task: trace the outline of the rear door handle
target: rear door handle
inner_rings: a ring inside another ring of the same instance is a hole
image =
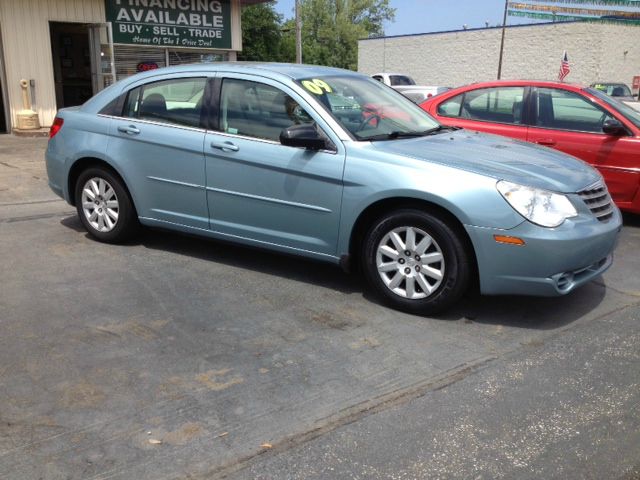
[[[236,145],[231,142],[227,141],[223,142],[217,142],[213,141],[215,142],[211,142],[211,147],[225,151],[231,151],[235,152],[239,151],[240,148]]]
[[[555,140],[551,139],[538,139],[537,141],[536,139],[536,143],[545,146],[552,146],[556,145],[557,142]]]
[[[119,126],[118,129],[119,132],[124,133],[131,135],[136,135],[140,133],[139,129],[133,125],[128,125],[130,126]]]

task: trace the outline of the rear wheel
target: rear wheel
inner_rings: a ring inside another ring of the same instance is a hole
[[[111,243],[119,243],[129,238],[136,232],[138,225],[136,213],[128,193],[121,180],[111,172],[106,169],[98,167],[92,167],[81,173],[78,178],[75,191],[76,207],[81,221],[91,236],[100,241]]]
[[[430,314],[437,313],[449,307],[459,299],[468,287],[470,276],[470,258],[463,241],[458,233],[448,223],[437,216],[415,209],[405,209],[392,212],[384,216],[374,223],[365,237],[362,253],[362,267],[367,282],[383,301],[397,309],[413,313]]]

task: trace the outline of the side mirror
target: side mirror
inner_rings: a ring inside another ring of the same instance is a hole
[[[605,134],[609,135],[618,136],[622,136],[627,134],[627,131],[623,124],[615,119],[611,118],[606,120],[603,124],[602,129]]]
[[[303,124],[301,125],[293,125],[283,130],[280,135],[280,141],[282,145],[294,147],[299,147],[311,150],[319,150],[327,148],[325,140],[317,131],[313,124]]]

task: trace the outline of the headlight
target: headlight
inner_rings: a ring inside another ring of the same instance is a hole
[[[544,227],[556,227],[560,225],[568,218],[577,216],[577,211],[568,198],[564,195],[541,189],[520,185],[502,180],[496,184],[497,189],[511,206],[519,213],[531,222]]]

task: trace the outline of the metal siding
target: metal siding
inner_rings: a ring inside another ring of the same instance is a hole
[[[16,113],[22,110],[22,96],[19,84],[20,79],[36,79],[36,109],[42,127],[48,127],[52,123],[57,109],[56,104],[53,66],[50,37],[49,22],[103,23],[105,19],[104,0],[0,0],[0,24],[5,57],[7,92],[10,108],[12,126],[16,125]],[[240,0],[231,0],[232,49],[241,49],[241,33],[240,29],[241,7]]]
[[[105,21],[104,1],[100,0],[0,0],[0,23],[4,50],[8,96],[10,105],[12,125],[16,125],[16,113],[22,109],[22,97],[19,82],[21,78],[36,79],[36,110],[39,115],[41,126],[50,126],[56,113],[56,104],[52,57],[48,21],[91,23],[101,23]]]

